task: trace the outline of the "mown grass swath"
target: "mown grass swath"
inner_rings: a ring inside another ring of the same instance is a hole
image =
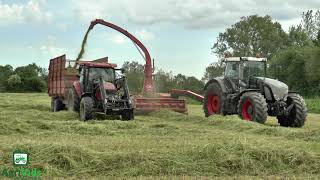
[[[1,158],[0,168],[12,167],[11,156],[13,151],[17,149],[24,149],[31,153],[32,157],[31,166],[45,168],[50,177],[83,177],[99,179],[104,176],[123,177],[144,177],[155,178],[160,176],[165,178],[186,176],[190,178],[195,176],[222,177],[238,176],[236,177],[262,176],[281,177],[285,176],[294,177],[319,177],[320,171],[320,132],[318,128],[320,124],[320,115],[314,114],[309,114],[306,126],[300,129],[279,127],[274,118],[269,118],[266,125],[242,121],[236,116],[216,116],[204,119],[200,105],[189,105],[189,115],[180,114],[168,111],[160,111],[147,116],[137,116],[135,121],[126,122],[115,120],[108,120],[102,121],[101,118],[85,123],[78,120],[77,114],[64,111],[57,113],[50,112],[50,100],[46,94],[0,94],[0,154]]]

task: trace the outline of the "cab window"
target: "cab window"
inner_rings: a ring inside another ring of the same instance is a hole
[[[239,78],[239,63],[237,62],[228,62],[226,66],[225,76],[231,78],[235,79]]]

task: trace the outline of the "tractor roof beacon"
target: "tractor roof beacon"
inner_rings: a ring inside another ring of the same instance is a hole
[[[276,116],[280,125],[287,127],[302,127],[306,121],[307,113],[306,105],[304,100],[298,93],[289,90],[288,86],[284,83],[277,80],[266,77],[267,65],[267,58],[245,57],[230,57],[224,59],[225,67],[225,71],[223,76],[214,78],[207,82],[204,89],[204,102],[203,107],[206,117],[216,114],[228,115],[237,114],[243,119],[249,121],[253,121],[264,124],[267,119],[267,116]]]

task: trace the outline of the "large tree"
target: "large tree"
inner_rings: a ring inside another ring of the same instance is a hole
[[[270,63],[269,74],[274,78],[276,78],[284,82],[289,86],[291,90],[297,90],[301,93],[311,95],[319,95],[320,91],[320,47],[312,46],[307,46],[305,47],[292,47],[281,51],[273,56],[269,63]]]
[[[212,48],[212,51],[220,57],[224,56],[225,53],[228,52],[235,56],[255,56],[259,54],[265,57],[269,57],[276,52],[288,45],[288,36],[283,30],[281,26],[278,22],[273,22],[270,16],[266,16],[262,17],[255,15],[246,17],[242,17],[240,21],[234,24],[224,32],[219,34],[217,41]]]
[[[299,47],[303,47],[312,45],[312,41],[309,37],[308,35],[304,30],[301,24],[297,26],[291,26],[289,29],[288,37],[289,43],[290,46]]]
[[[3,66],[0,65],[0,92],[3,91],[7,90],[6,89],[7,84],[7,80],[13,73],[13,67],[11,65],[7,65]]]
[[[315,12],[312,10],[308,10],[307,12],[303,12],[302,16],[302,20],[301,25],[303,29],[312,41],[313,40],[317,40],[320,33],[320,10],[318,10]]]
[[[207,82],[205,81],[209,81],[209,80],[219,76],[223,76],[222,75],[224,71],[224,65],[223,67],[222,63],[213,63],[211,64],[206,68],[205,73],[202,79],[202,81]]]
[[[138,63],[139,62],[132,61],[134,62],[125,62],[122,67],[126,72],[125,74],[126,74],[128,81],[128,85],[131,93],[138,93],[142,92],[143,87],[144,75],[144,67],[143,65]]]

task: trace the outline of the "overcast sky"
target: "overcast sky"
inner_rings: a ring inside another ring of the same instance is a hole
[[[10,64],[16,67],[34,62],[44,67],[48,67],[49,59],[66,53],[68,59],[75,59],[79,51],[82,39],[90,21],[96,18],[102,18],[126,29],[140,39],[145,45],[154,59],[156,67],[167,71],[171,71],[175,74],[181,73],[190,76],[202,77],[206,66],[213,62],[217,61],[217,58],[210,50],[219,33],[239,20],[241,16],[256,14],[263,16],[268,14],[275,20],[280,22],[285,30],[300,22],[301,13],[309,9],[320,9],[320,0],[310,0],[306,1],[296,0],[281,1],[277,0],[161,0],[92,0],[88,1],[74,0],[61,1],[31,0],[0,0],[0,65]],[[134,60],[144,64],[143,60],[132,43],[123,36],[115,31],[97,25],[89,37],[87,51],[84,57],[88,59],[93,59],[108,56],[111,61],[121,66],[124,61],[130,61]]]

